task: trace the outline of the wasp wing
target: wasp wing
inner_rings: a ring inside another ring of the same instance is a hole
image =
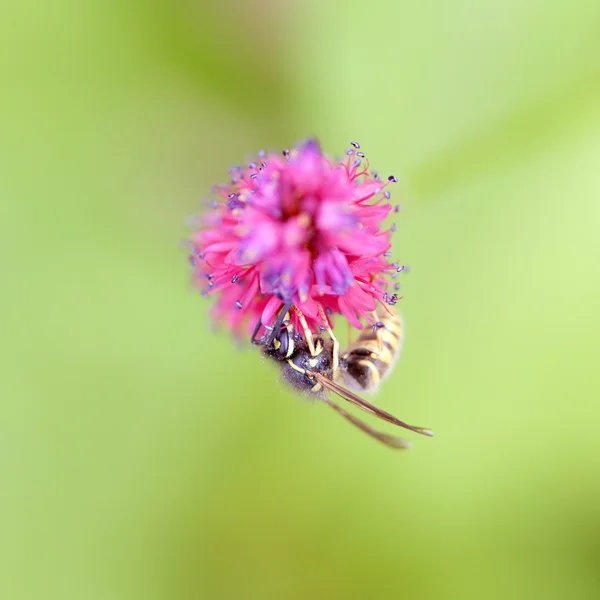
[[[395,425],[415,432],[421,434],[433,437],[433,431],[427,428],[413,426],[401,421],[389,413],[376,407],[367,401],[316,371],[312,371],[311,374],[323,388],[332,392],[361,409],[375,416]]]
[[[408,449],[412,447],[412,444],[408,441],[398,437],[376,430],[347,412],[328,398],[324,397],[322,400],[338,413],[364,432],[390,447],[396,449]]]

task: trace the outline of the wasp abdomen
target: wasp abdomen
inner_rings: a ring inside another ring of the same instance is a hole
[[[364,330],[347,352],[343,354],[340,365],[345,375],[345,384],[361,391],[374,391],[382,380],[391,370],[399,355],[403,339],[403,332],[402,323],[398,315],[385,313],[377,327]]]

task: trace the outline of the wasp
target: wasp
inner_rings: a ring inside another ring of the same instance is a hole
[[[332,393],[367,413],[400,427],[431,437],[434,433],[427,428],[410,425],[398,419],[391,414],[375,406],[354,392],[375,392],[383,378],[390,373],[400,353],[403,339],[403,328],[401,318],[389,308],[376,313],[377,319],[373,327],[363,330],[354,343],[340,354],[340,345],[333,333],[329,320],[320,307],[323,333],[327,330],[328,338],[319,335],[315,337],[308,327],[303,314],[294,306],[288,303],[282,309],[273,325],[265,327],[269,333],[256,341],[256,337],[262,325],[259,321],[252,337],[252,343],[262,345],[264,356],[278,363],[284,381],[303,394],[318,398],[365,433],[392,448],[411,448],[411,443],[405,439],[379,431],[349,413],[331,399],[327,393]],[[295,311],[302,330],[302,334],[293,327],[289,311]]]

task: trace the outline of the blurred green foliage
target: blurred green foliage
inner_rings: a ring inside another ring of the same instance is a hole
[[[271,0],[209,2],[57,1],[50,3],[23,2],[4,7],[0,28],[0,180],[3,263],[0,450],[2,468],[0,594],[3,598],[119,599],[148,598],[596,598],[600,592],[599,379],[598,375],[600,220],[600,5],[596,0],[503,2],[496,1],[278,3]],[[399,367],[378,396],[378,403],[406,420],[434,427],[436,439],[418,438],[410,453],[394,453],[355,431],[330,411],[298,399],[276,382],[275,372],[251,350],[239,351],[225,334],[211,333],[204,300],[189,289],[185,256],[178,246],[185,216],[197,212],[199,198],[256,148],[283,148],[310,134],[318,134],[328,152],[341,152],[351,139],[359,139],[376,169],[403,177],[395,253],[413,269],[403,280],[407,340]]]

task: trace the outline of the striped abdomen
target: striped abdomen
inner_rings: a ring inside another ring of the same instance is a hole
[[[391,314],[384,310],[379,313],[380,327],[376,329],[369,327],[362,332],[358,338],[342,356],[340,362],[345,384],[349,387],[359,391],[374,391],[382,380],[391,370],[400,353],[403,340],[403,327],[399,315]]]

